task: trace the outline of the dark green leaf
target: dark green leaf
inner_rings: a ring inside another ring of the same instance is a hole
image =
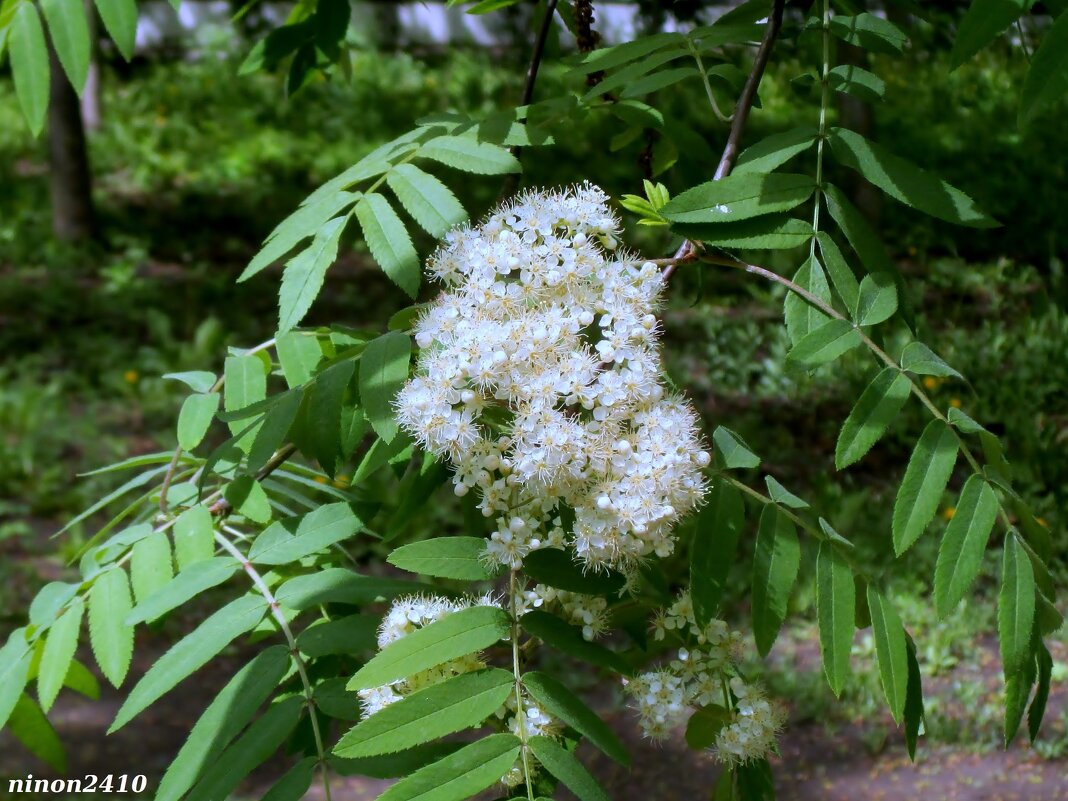
[[[292,258],[285,266],[279,291],[279,301],[278,334],[284,334],[301,322],[321,290],[327,270],[336,259],[341,235],[348,219],[347,215],[328,220],[316,233],[310,245]]]
[[[435,538],[403,546],[394,550],[387,559],[389,563],[404,570],[424,575],[471,581],[491,579],[493,574],[484,559],[486,540],[480,537],[469,537],[453,536]]]
[[[952,68],[956,68],[989,44],[1033,6],[1034,0],[972,0],[970,6],[959,24],[950,59]]]
[[[630,758],[624,745],[605,722],[563,684],[548,674],[537,672],[530,672],[522,677],[523,685],[539,706],[577,731],[608,756],[625,766],[630,766]]]
[[[764,216],[733,223],[698,224],[675,224],[671,229],[680,235],[715,247],[751,250],[788,250],[807,244],[813,236],[813,230],[810,223],[782,214]]]
[[[715,481],[698,518],[690,557],[690,587],[696,620],[701,627],[705,626],[715,617],[726,586],[728,576],[735,559],[739,540],[745,523],[745,507],[740,493],[725,481]]]
[[[1048,700],[1050,688],[1053,664],[1052,657],[1044,644],[1040,640],[1037,644],[1037,664],[1038,680],[1036,692],[1028,710],[1028,728],[1030,741],[1034,743],[1038,736]]]
[[[879,102],[885,92],[886,86],[885,82],[880,78],[864,68],[853,65],[839,65],[831,70],[828,76],[829,85],[834,90],[850,94],[869,103]]]
[[[567,623],[551,613],[535,610],[522,616],[520,623],[524,630],[543,641],[548,645],[572,656],[623,675],[630,675],[633,671],[630,665],[619,655],[603,646],[585,639],[580,629]]]
[[[385,197],[376,192],[361,198],[355,207],[355,212],[367,244],[374,259],[391,280],[414,299],[419,287],[421,274],[419,258],[403,223]]]
[[[825,675],[833,692],[839,696],[850,671],[849,660],[853,640],[855,611],[855,588],[853,574],[848,564],[829,542],[820,543],[816,564],[817,616],[819,625],[820,645]]]
[[[17,739],[33,754],[61,775],[67,772],[66,755],[58,736],[42,710],[27,694],[21,694],[7,722],[11,733]]]
[[[411,353],[411,339],[405,334],[394,331],[383,335],[371,341],[364,352],[360,362],[359,384],[361,400],[366,410],[367,417],[373,428],[382,440],[388,443],[396,436],[398,429],[392,407],[393,399],[407,378]]]
[[[317,762],[316,757],[307,757],[299,762],[274,784],[270,790],[262,797],[261,801],[301,801],[307,793],[313,778]]]
[[[807,334],[821,326],[830,319],[825,312],[816,307],[801,295],[795,292],[787,292],[784,302],[784,316],[788,334],[792,343],[796,343]],[[807,258],[793,277],[793,282],[818,297],[830,305],[832,298],[829,284],[822,268],[816,258]]]
[[[800,561],[800,548],[795,525],[778,507],[768,504],[762,511],[756,540],[753,567],[752,594],[752,617],[754,636],[760,655],[766,656],[774,643],[786,616],[790,595],[797,578]]]
[[[1020,114],[1019,116],[1021,124],[1028,122],[1042,107],[1054,102],[1068,93],[1068,14],[1062,13],[1048,30],[1041,44],[1032,59],[1030,68],[1022,90]]]
[[[957,435],[942,422],[936,420],[929,423],[920,438],[911,456],[895,501],[893,516],[892,531],[895,554],[900,556],[918,539],[936,512],[956,462],[958,447]]]
[[[235,412],[264,400],[266,396],[266,372],[264,362],[255,355],[229,356],[225,361],[224,411]],[[250,425],[246,420],[237,420],[228,423],[231,433],[236,436],[241,435],[240,440],[235,444],[242,450],[247,450],[251,445],[259,428],[259,424]]]
[[[898,306],[897,289],[892,279],[888,275],[866,275],[859,284],[857,303],[852,310],[854,318],[858,325],[874,325],[884,321],[893,315]]]
[[[935,569],[934,592],[938,617],[945,617],[960,601],[978,574],[986,547],[998,511],[998,500],[990,486],[980,475],[972,475],[965,484],[957,504],[954,515],[946,529],[939,551]]]
[[[530,747],[534,755],[543,766],[577,796],[580,801],[609,801],[607,794],[598,782],[572,753],[550,738],[542,736],[534,736],[529,740]]]
[[[426,585],[409,581],[360,575],[344,568],[329,568],[315,573],[290,579],[283,584],[275,594],[276,600],[291,609],[301,611],[321,604],[338,603],[357,605],[372,603],[381,598],[387,599],[427,589]]]
[[[900,53],[909,39],[907,35],[894,23],[870,13],[865,12],[853,16],[835,15],[830,20],[830,32],[844,41],[866,50],[885,53]]]
[[[1020,545],[1015,533],[1009,533],[1005,542],[1000,592],[998,598],[998,632],[1004,673],[1007,677],[1023,671],[1027,662],[1032,661],[1031,642],[1036,602],[1035,578],[1029,557]]]
[[[815,184],[811,176],[791,174],[743,174],[701,184],[674,197],[658,211],[663,217],[677,223],[728,223],[791,209],[803,202],[812,194]]]
[[[907,748],[910,758],[914,761],[920,726],[924,719],[924,711],[922,689],[922,679],[916,655],[915,646],[910,637],[907,641],[907,667],[908,675],[904,713],[905,732]]]
[[[809,504],[801,498],[787,490],[783,485],[769,474],[765,479],[769,497],[775,502],[783,506],[794,509],[804,509],[809,508]]]
[[[884,694],[895,722],[900,725],[903,718],[908,688],[908,658],[905,632],[897,613],[891,604],[870,584],[867,591],[868,607],[870,611],[876,649],[876,655]]]
[[[515,762],[520,750],[520,740],[512,734],[495,734],[464,747],[432,764],[419,769],[394,784],[379,797],[377,801],[463,801],[499,781]]]
[[[817,234],[817,241],[820,247],[820,252],[825,266],[837,293],[841,297],[847,308],[852,309],[856,307],[859,294],[859,285],[851,268],[832,237],[826,231],[822,231]]]
[[[335,654],[351,654],[375,649],[376,643],[376,630],[379,622],[376,618],[365,615],[351,615],[347,617],[318,624],[305,629],[297,638],[298,648],[307,656],[313,658]]]
[[[618,593],[624,585],[626,580],[622,574],[609,570],[593,570],[578,562],[567,552],[552,548],[543,548],[530,553],[523,559],[523,572],[534,582],[569,591],[592,595],[610,595]]]
[[[692,714],[687,723],[685,737],[687,744],[691,749],[699,751],[713,747],[721,730],[731,722],[732,716],[729,710],[720,705],[713,704],[701,707]]]
[[[249,560],[258,564],[271,565],[287,564],[325,549],[331,545],[355,535],[363,526],[348,503],[334,503],[322,506],[303,516],[275,522],[261,533],[254,541],[249,551]]]
[[[864,391],[844,423],[837,442],[835,457],[836,468],[840,470],[860,460],[885,433],[909,397],[913,385],[906,375],[889,366],[879,373]]]
[[[771,135],[751,146],[741,153],[732,172],[734,176],[754,173],[768,173],[810,148],[816,141],[818,130],[811,126],[801,126],[784,132]]]
[[[848,320],[832,319],[806,335],[788,352],[787,359],[807,367],[813,367],[836,359],[861,343],[860,333]]]
[[[723,426],[718,426],[713,433],[713,441],[719,461],[728,469],[741,469],[758,467],[760,463],[759,457],[751,451],[749,447],[739,435]]]
[[[307,388],[307,409],[301,433],[308,449],[329,476],[333,476],[342,451],[341,432],[341,416],[346,391],[351,382],[356,366],[355,361],[345,361],[331,366],[319,374],[314,384]]]

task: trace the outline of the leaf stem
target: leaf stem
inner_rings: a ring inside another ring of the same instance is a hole
[[[317,754],[317,760],[320,767],[326,801],[332,801],[330,782],[323,739],[315,709],[314,692],[304,661],[300,654],[295,637],[277,601],[261,575],[244,554],[220,531],[215,530],[215,538],[222,548],[239,561],[255,587],[265,600],[287,643],[290,655],[301,681],[308,710]],[[221,527],[231,535],[240,536],[240,533],[225,525]]]
[[[830,39],[830,0],[823,0],[822,21],[822,68],[820,81],[821,85],[821,98],[818,127],[814,203],[812,226],[814,234],[810,246],[810,259],[815,259],[816,241],[815,234],[819,231],[821,207],[822,203],[824,151],[827,125],[827,114],[829,103]]]
[[[520,633],[517,598],[518,592],[517,570],[511,569],[509,576],[509,601],[511,621],[511,636],[514,682],[515,686],[516,715],[518,734],[521,744],[521,754],[524,778],[527,793],[528,801],[534,801],[534,795],[529,762],[529,751],[525,709],[524,707],[521,674],[519,637]]]

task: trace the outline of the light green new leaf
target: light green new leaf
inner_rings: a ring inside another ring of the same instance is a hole
[[[510,622],[507,614],[500,607],[476,606],[455,612],[390,644],[364,665],[347,684],[349,691],[380,686],[491,646],[508,634]]]
[[[120,709],[107,733],[113,733],[214,657],[239,636],[249,631],[259,623],[267,609],[266,601],[258,595],[241,596],[218,610],[161,656],[132,690]]]
[[[284,646],[278,645],[262,651],[239,671],[216,696],[198,720],[178,754],[172,762],[161,780],[155,796],[156,801],[178,801],[198,779],[204,770],[245,726],[258,708],[277,688],[290,664],[290,658]]]
[[[521,172],[521,167],[518,161],[506,148],[490,143],[463,136],[440,136],[432,139],[421,147],[417,153],[419,158],[427,158],[465,172],[484,175],[496,175]]]
[[[801,338],[787,354],[788,360],[807,367],[813,367],[836,359],[861,343],[860,333],[848,320],[832,319]]]
[[[1011,532],[1005,542],[1000,592],[998,598],[998,630],[1003,669],[1006,677],[1023,671],[1028,661],[1032,659],[1031,641],[1036,602],[1036,589],[1033,569],[1029,557],[1020,544],[1016,534]]]
[[[1041,44],[1032,59],[1031,66],[1024,84],[1021,98],[1020,123],[1025,124],[1043,107],[1064,96],[1068,91],[1068,15],[1062,13],[1048,30]]]
[[[936,562],[934,581],[934,591],[937,615],[944,618],[960,601],[978,574],[986,547],[998,510],[998,501],[992,487],[978,474],[970,476],[963,488],[953,516],[945,531]]]
[[[266,396],[266,368],[264,362],[254,354],[227,357],[224,366],[225,385],[224,390],[224,411],[235,412],[264,400]],[[250,428],[248,419],[239,419],[228,422],[231,433],[235,436],[244,432],[236,446],[245,451],[249,449],[259,429],[258,423]]]
[[[132,59],[136,42],[137,20],[137,14],[136,0],[95,0],[95,4],[106,29],[122,55],[128,61]]]
[[[761,656],[766,656],[774,643],[785,619],[790,595],[797,578],[800,561],[800,547],[794,523],[774,505],[766,505],[762,511],[756,540],[753,567],[752,592],[752,617],[754,637]]]
[[[131,582],[135,599],[140,604],[170,582],[174,575],[170,542],[165,532],[157,531],[136,543],[132,550],[130,569]]]
[[[950,366],[924,344],[916,341],[907,344],[901,354],[901,369],[922,375],[927,375],[962,378],[959,372]]]
[[[138,623],[154,620],[210,588],[219,585],[231,577],[239,568],[238,562],[230,557],[209,558],[196,562],[184,568],[171,580],[136,605],[126,618],[126,623],[132,626]]]
[[[845,165],[854,169],[893,198],[932,216],[954,223],[979,228],[996,227],[998,223],[982,211],[972,198],[946,182],[855,132],[842,128],[831,128],[829,142],[836,158]]]
[[[1034,0],[973,0],[959,24],[950,57],[951,67],[954,70],[989,44],[1033,6]]]
[[[419,225],[436,239],[443,237],[450,229],[467,220],[468,216],[463,207],[449,188],[438,179],[412,164],[399,164],[386,175],[387,185],[392,189],[401,204]]]
[[[928,424],[920,438],[911,456],[895,501],[892,525],[892,537],[896,556],[900,556],[918,539],[935,514],[956,462],[959,442],[955,433],[941,421],[935,420]]]
[[[26,640],[24,627],[10,633],[5,645],[0,650],[0,729],[4,726],[22,694],[29,677],[30,664],[33,652]]]
[[[736,556],[738,543],[745,523],[745,507],[741,494],[726,481],[716,481],[710,491],[705,505],[700,511],[690,553],[690,579],[691,595],[697,622],[703,628],[715,617],[726,586],[726,582]]]
[[[845,560],[829,542],[823,541],[820,545],[816,562],[817,615],[819,626],[820,646],[824,670],[828,683],[835,695],[839,695],[850,671],[849,660],[853,640],[855,613],[855,585],[852,571]]]
[[[217,378],[212,372],[206,371],[186,371],[175,373],[166,373],[161,378],[179,381],[187,386],[196,393],[209,393],[216,382]]]
[[[893,368],[884,368],[864,390],[842,427],[836,446],[835,459],[836,468],[840,470],[860,460],[885,433],[909,397],[912,385],[907,376]]]
[[[237,478],[224,487],[223,494],[226,500],[236,512],[251,521],[265,526],[272,519],[272,510],[270,501],[262,485],[251,476],[245,475]]]
[[[492,668],[457,676],[408,696],[366,718],[341,738],[333,751],[341,757],[360,757],[397,752],[461,730],[479,726],[497,711],[515,687],[513,675],[505,670]]]
[[[215,551],[214,525],[211,513],[206,506],[198,505],[181,512],[174,525],[174,544],[176,561],[180,571],[197,562],[211,559]]]
[[[788,334],[792,343],[796,343],[802,338],[831,319],[822,311],[796,292],[787,292],[784,302],[784,317]],[[801,266],[795,274],[793,279],[794,283],[807,290],[830,305],[832,298],[827,278],[819,262],[814,258],[808,258]]]
[[[253,722],[237,740],[233,742],[205,772],[203,776],[190,792],[188,798],[200,801],[225,801],[247,775],[267,761],[289,737],[306,710],[305,699],[292,695],[275,703],[260,717]]]
[[[909,38],[896,24],[870,13],[865,12],[853,16],[835,15],[830,19],[830,32],[844,41],[866,50],[885,53],[901,53]]]
[[[207,432],[214,417],[220,401],[220,396],[217,392],[210,394],[195,394],[187,397],[183,404],[179,414],[177,426],[177,435],[178,443],[183,450],[192,451],[200,444]]]
[[[77,645],[84,609],[84,602],[77,596],[71,602],[67,609],[49,629],[39,667],[37,680],[38,700],[45,713],[50,709],[63,685],[71,665]]]
[[[322,289],[327,269],[336,261],[341,236],[348,218],[343,216],[328,220],[316,233],[310,245],[291,259],[285,266],[279,291],[279,305],[278,334],[284,334],[301,322]]]
[[[356,216],[372,256],[393,283],[403,289],[413,299],[418,292],[421,274],[418,254],[412,244],[407,230],[388,200],[377,192],[364,195],[356,205]]]
[[[463,801],[500,781],[501,777],[511,768],[519,754],[521,744],[518,738],[511,734],[495,734],[464,747],[427,766],[421,768],[401,779],[379,796],[378,801]]]
[[[343,191],[326,193],[313,202],[304,204],[277,226],[267,238],[263,247],[238,278],[238,282],[245,281],[265,268],[283,257],[303,240],[315,234],[330,220],[359,199],[360,195]]]
[[[291,331],[276,338],[275,348],[286,382],[290,388],[301,386],[308,382],[323,356],[323,352],[317,337],[313,334]]]
[[[396,548],[386,560],[391,564],[404,570],[424,575],[471,581],[491,579],[493,574],[484,561],[486,539],[479,537],[450,536],[430,539]]]
[[[818,132],[813,126],[802,126],[768,136],[751,146],[741,153],[731,174],[735,176],[756,173],[769,173],[796,156],[806,151],[815,143]]]
[[[608,756],[624,766],[630,766],[630,758],[624,745],[604,721],[562,683],[548,674],[537,672],[530,672],[522,677],[523,685],[539,706],[577,731]]]
[[[534,610],[523,615],[520,620],[521,626],[530,634],[540,639],[550,646],[577,658],[623,675],[630,675],[634,671],[624,658],[615,652],[599,644],[586,640],[581,629],[566,622],[552,613],[539,610]]]
[[[867,591],[868,606],[871,618],[876,649],[876,655],[884,694],[895,722],[900,725],[903,717],[908,687],[908,666],[906,634],[895,609],[875,588],[869,585]]]
[[[810,223],[784,214],[774,214],[740,221],[735,223],[675,224],[671,229],[683,237],[717,247],[753,250],[789,250],[807,244],[813,236],[813,230]]]
[[[733,222],[792,209],[810,197],[815,187],[814,181],[810,176],[795,174],[747,174],[743,173],[698,185],[674,197],[659,210],[662,217],[676,223],[720,223]]]
[[[90,56],[90,39],[85,3],[81,0],[40,0],[40,6],[48,25],[49,33],[59,61],[76,92],[80,95],[85,85],[88,75]]]
[[[571,752],[560,745],[553,739],[539,735],[530,738],[529,744],[534,755],[546,769],[577,796],[580,801],[609,801],[607,794],[600,784]]]
[[[754,468],[759,466],[760,460],[739,435],[724,426],[718,426],[713,433],[713,441],[719,461],[728,469],[735,469]]]
[[[892,279],[885,275],[868,275],[863,278],[859,286],[857,301],[852,310],[854,319],[859,326],[874,325],[884,321],[893,315],[898,306],[897,289]]]
[[[88,616],[91,648],[101,671],[111,684],[116,687],[120,686],[129,668],[133,651],[133,627],[124,622],[132,607],[130,588],[126,573],[121,567],[110,569],[96,577],[90,591]]]
[[[832,89],[850,94],[869,103],[879,102],[885,92],[886,84],[882,79],[864,68],[853,65],[839,65],[831,70],[828,75],[828,82]]]
[[[36,4],[32,2],[22,2],[16,7],[8,33],[10,62],[15,88],[23,114],[34,136],[39,135],[43,129],[49,100],[50,68],[44,33]]]
[[[256,564],[271,565],[288,564],[315,553],[356,534],[363,526],[348,503],[340,502],[321,506],[303,516],[277,521],[264,530],[254,541],[249,551],[248,559]]]
[[[382,440],[388,443],[396,436],[398,429],[392,406],[393,399],[407,378],[411,353],[411,340],[406,334],[394,331],[383,335],[371,341],[367,346],[360,361],[359,382],[360,397],[366,411],[366,416],[372,427]]]

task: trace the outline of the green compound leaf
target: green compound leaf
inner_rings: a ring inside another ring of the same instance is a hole
[[[696,620],[702,628],[715,617],[725,589],[728,576],[736,558],[737,548],[745,522],[745,506],[740,492],[732,487],[725,481],[717,481],[710,491],[706,504],[699,514],[690,556],[690,587]]]
[[[791,343],[795,343],[811,332],[827,322],[830,318],[825,313],[796,292],[787,292],[784,302],[784,318]],[[816,258],[809,258],[802,264],[793,277],[793,282],[830,305],[832,300],[830,288],[825,273]]]
[[[80,0],[40,0],[40,6],[48,25],[50,36],[61,65],[75,91],[80,95],[84,88],[88,76],[90,56],[90,37],[85,4]]]
[[[363,526],[348,503],[334,503],[322,506],[305,515],[275,522],[262,532],[254,541],[249,551],[249,560],[258,564],[269,565],[287,564],[323,550],[336,543],[355,535]]]
[[[935,514],[956,462],[958,450],[958,440],[954,431],[940,421],[935,420],[928,424],[920,438],[911,456],[895,501],[892,526],[892,535],[895,553],[899,557],[918,539]]]
[[[111,684],[116,687],[120,686],[129,668],[133,650],[133,628],[124,622],[132,607],[130,588],[126,572],[121,568],[112,568],[96,577],[89,594],[89,611],[88,616],[91,648],[101,671]]]
[[[573,754],[551,739],[543,736],[533,736],[529,742],[533,754],[546,769],[576,795],[580,801],[609,801],[607,794],[599,783]]]
[[[1029,557],[1021,545],[1015,533],[1010,533],[1006,539],[1003,560],[1001,586],[998,598],[998,630],[1003,669],[1006,676],[1023,672],[1028,662],[1032,659],[1031,642],[1036,603],[1036,589],[1034,573]]]
[[[125,622],[130,625],[157,619],[164,614],[180,606],[201,593],[228,580],[239,568],[238,562],[230,557],[217,557],[196,562],[181,570],[174,578],[139,602],[127,616]]]
[[[131,558],[130,575],[134,596],[137,602],[141,603],[170,582],[174,574],[170,542],[165,532],[156,531],[136,543],[132,549]]]
[[[39,667],[37,680],[38,700],[44,713],[50,709],[66,679],[76,650],[84,611],[84,604],[81,598],[75,597],[66,610],[49,629]]]
[[[449,188],[438,179],[412,164],[399,164],[388,173],[385,180],[404,208],[420,226],[436,239],[442,238],[450,229],[467,220],[468,216],[463,207]]]
[[[896,285],[890,277],[885,275],[870,275],[864,277],[859,285],[857,302],[853,310],[853,316],[858,325],[866,326],[880,323],[891,317],[897,309],[898,302]]]
[[[810,176],[795,174],[740,174],[701,184],[674,197],[659,210],[661,216],[675,223],[728,223],[792,209],[810,197],[815,187],[814,181]]]
[[[869,13],[865,12],[853,16],[835,15],[830,20],[830,32],[834,35],[846,42],[866,50],[885,53],[901,53],[909,38],[895,23]]]
[[[355,206],[355,213],[372,256],[389,278],[413,299],[418,291],[421,277],[419,258],[404,224],[385,197],[376,192],[361,198]]]
[[[349,217],[343,216],[328,220],[316,233],[310,245],[289,260],[284,269],[278,297],[279,302],[278,333],[283,334],[289,331],[302,321],[322,288],[327,270],[336,261],[341,235]]]
[[[523,686],[540,706],[587,738],[591,743],[611,758],[625,766],[630,766],[630,758],[623,744],[604,721],[564,685],[548,674],[537,672],[530,672],[522,677]]]
[[[752,616],[754,637],[761,656],[766,656],[774,643],[785,619],[790,595],[797,578],[800,561],[800,547],[794,523],[774,505],[767,505],[762,512],[758,529],[753,565],[752,596]]]
[[[934,591],[937,613],[940,618],[946,616],[960,601],[978,574],[986,547],[998,510],[998,500],[991,486],[979,475],[972,475],[965,484],[957,504],[954,515],[946,529],[936,562],[934,581]]]
[[[515,678],[509,671],[493,668],[460,675],[412,694],[382,709],[364,720],[344,735],[333,750],[337,755],[348,758],[372,756],[400,751],[466,729],[479,726],[499,709],[509,695],[515,691]]]
[[[884,694],[895,722],[899,725],[903,719],[908,687],[908,661],[905,631],[897,614],[892,605],[873,587],[869,584],[867,591],[868,606],[871,618],[876,648],[876,655]]]
[[[831,88],[837,91],[848,93],[868,103],[876,103],[883,97],[886,87],[885,81],[862,67],[851,65],[839,65],[831,70],[828,76],[828,81]]]
[[[934,217],[958,224],[980,228],[995,227],[999,224],[982,211],[972,198],[944,181],[855,132],[841,128],[831,128],[829,142],[836,158],[843,164],[854,169],[893,198]]]
[[[856,308],[859,295],[859,285],[852,270],[835,241],[826,231],[820,231],[816,237],[823,263],[838,295],[841,297],[847,308]],[[881,248],[881,243],[877,242],[873,243]],[[829,195],[827,205],[831,205]]]
[[[199,445],[205,436],[219,406],[220,396],[217,392],[210,394],[194,394],[186,398],[179,414],[177,426],[177,435],[178,443],[183,450],[191,451]]]
[[[473,138],[462,136],[442,136],[433,138],[418,150],[417,157],[427,158],[453,168],[470,173],[485,175],[496,175],[521,172],[521,167],[518,161],[506,148],[487,142],[480,142]]]
[[[900,361],[902,369],[921,375],[962,378],[961,374],[951,367],[925,345],[917,341],[913,341],[906,345],[902,352]]]
[[[816,141],[818,133],[817,128],[810,126],[802,126],[784,132],[771,135],[754,144],[741,153],[731,174],[735,176],[753,173],[768,173],[810,148]]]
[[[115,43],[123,57],[128,61],[132,59],[136,42],[137,16],[136,0],[95,0],[95,4],[106,29],[109,35]]]
[[[485,552],[486,540],[480,537],[455,536],[435,538],[405,545],[394,550],[387,559],[388,563],[407,571],[423,575],[471,581],[491,579],[494,571],[489,569],[483,558]]]
[[[727,469],[742,469],[759,467],[760,458],[755,454],[738,434],[723,426],[718,426],[713,433],[713,441],[718,459]]]
[[[972,0],[970,6],[959,24],[950,59],[952,69],[955,69],[989,44],[1011,25],[1033,5],[1034,0]]]
[[[198,779],[206,768],[244,727],[252,718],[258,708],[277,688],[290,664],[290,658],[284,646],[278,645],[264,650],[241,669],[227,684],[206,709],[191,731],[185,743],[163,776],[155,797],[156,801],[178,801]]]
[[[1062,13],[1048,30],[1040,46],[1033,56],[1030,69],[1022,91],[1021,104],[1019,119],[1021,125],[1025,124],[1043,107],[1064,96],[1068,91],[1068,15]]]
[[[788,360],[806,367],[813,367],[836,359],[861,343],[860,333],[848,320],[832,319],[801,338],[787,354]]]
[[[464,747],[431,764],[417,770],[399,781],[379,796],[378,801],[463,801],[497,782],[511,768],[520,752],[520,740],[512,734],[495,734]]]
[[[567,623],[555,615],[539,610],[535,610],[520,617],[520,625],[530,634],[543,640],[546,644],[577,658],[623,675],[632,675],[633,669],[621,656],[605,647],[585,639],[580,629]]]
[[[391,442],[399,431],[392,408],[393,399],[407,378],[411,353],[411,339],[404,333],[393,331],[372,340],[367,346],[360,360],[359,382],[360,396],[368,420],[375,431],[384,442]]]
[[[452,613],[390,644],[364,665],[347,684],[349,691],[377,687],[489,647],[508,635],[510,624],[509,616],[500,608],[488,606],[475,606]]]
[[[836,468],[840,470],[860,460],[885,433],[909,397],[912,385],[907,376],[893,368],[884,368],[864,391],[844,423],[837,442],[835,457]]]
[[[268,607],[263,597],[250,595],[238,598],[216,612],[204,621],[191,633],[179,641],[160,657],[133,689],[117,714],[108,732],[116,731],[180,682],[205,664],[237,637],[249,631],[259,623]]]
[[[828,541],[820,544],[816,563],[817,615],[819,626],[820,645],[825,675],[832,690],[838,697],[850,672],[849,659],[853,640],[855,613],[855,585],[852,571],[846,561]]]

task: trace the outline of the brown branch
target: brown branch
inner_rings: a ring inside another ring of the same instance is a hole
[[[255,480],[260,481],[267,477],[284,464],[297,450],[295,444],[289,443],[280,448],[272,457],[256,474]],[[219,498],[209,509],[212,515],[219,516],[226,516],[232,509],[232,505],[224,498]]]

